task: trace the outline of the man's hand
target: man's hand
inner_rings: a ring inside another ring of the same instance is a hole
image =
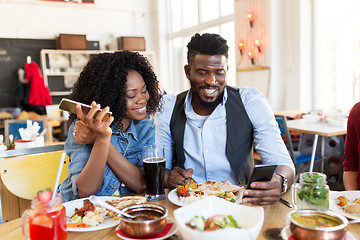
[[[81,120],[77,120],[79,121],[76,121],[73,134],[74,138],[78,144],[93,144],[95,139],[95,135],[86,124]]]
[[[262,182],[254,182],[250,185],[252,189],[246,189],[244,193],[243,202],[248,203],[259,205],[270,205],[278,201],[279,201],[281,194],[282,188],[281,183],[282,185],[282,179],[279,175],[275,174],[274,174],[271,180],[272,181]]]
[[[173,189],[171,188],[175,188],[179,185],[184,185],[188,182],[191,177],[193,173],[193,169],[183,169],[179,167],[174,167],[174,169],[170,171],[168,176],[167,179],[167,187]]]

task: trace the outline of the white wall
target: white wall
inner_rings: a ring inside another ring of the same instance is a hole
[[[261,67],[262,66],[269,67],[270,71],[263,73],[268,70],[256,71],[238,72],[237,77],[237,82],[241,82],[242,78],[246,78],[247,82],[254,82],[256,88],[262,89],[264,84],[269,80],[269,73],[271,81],[268,100],[274,111],[289,109],[305,110],[309,108],[309,103],[311,99],[311,91],[309,81],[311,81],[309,66],[300,66],[300,58],[308,58],[310,63],[310,54],[306,55],[308,52],[308,46],[302,46],[300,39],[304,41],[304,36],[300,34],[307,32],[306,27],[309,27],[309,22],[301,22],[301,17],[300,0],[295,0],[291,1],[283,0],[234,0],[236,18],[235,29],[237,41],[246,35],[251,39],[254,37],[250,34],[260,35],[263,40],[262,53],[255,58],[255,65],[251,65],[248,61],[244,61],[244,57],[237,56],[237,65],[241,68]],[[247,12],[256,10],[257,14],[255,21],[258,26],[251,29],[245,25]],[[306,50],[306,54],[300,54]]]
[[[157,41],[153,32],[157,25],[153,23],[156,8],[152,6],[152,0],[96,0],[94,4],[82,4],[44,1],[40,0],[0,0],[0,38],[22,38],[51,39],[60,33],[77,34],[86,34],[88,40],[94,41],[99,40],[101,49],[105,49],[105,45],[109,43],[112,37],[127,36],[144,36],[146,40],[146,46],[147,50],[155,50],[157,47]]]

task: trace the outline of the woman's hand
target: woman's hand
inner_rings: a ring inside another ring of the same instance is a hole
[[[109,111],[109,106],[99,111],[101,106],[94,101],[91,103],[92,109],[86,114],[84,114],[81,109],[81,106],[79,105],[76,106],[77,117],[82,121],[77,122],[74,130],[75,134],[76,138],[74,139],[83,143],[93,143],[96,138],[100,138],[107,137],[111,136],[112,131],[110,125],[114,119],[112,115],[105,121],[103,121],[104,117]],[[79,131],[79,137],[76,136]]]

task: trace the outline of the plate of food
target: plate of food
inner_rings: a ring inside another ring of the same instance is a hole
[[[231,184],[230,180],[222,181],[209,180],[205,182],[197,184],[192,180],[184,186],[179,186],[168,193],[168,197],[169,201],[176,205],[180,206],[184,206],[197,201],[205,198],[208,196],[213,195],[235,203],[241,203],[244,189],[244,186],[239,186]]]
[[[329,199],[329,203],[330,209],[350,219],[359,219],[360,221],[360,191],[343,191],[339,192],[335,192],[330,194]]]
[[[76,232],[82,232],[95,231],[112,227],[116,226],[119,222],[119,218],[114,212],[93,204],[89,200],[89,198],[82,198],[67,202],[62,205],[66,208],[67,227],[67,231]],[[143,203],[146,202],[146,198],[139,196],[112,197],[107,197],[103,196],[98,198],[119,209],[123,208],[130,205]]]

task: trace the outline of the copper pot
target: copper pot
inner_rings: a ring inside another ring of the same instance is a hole
[[[127,213],[136,217],[135,219],[127,218],[121,215],[120,229],[129,236],[135,238],[147,238],[152,237],[164,230],[166,223],[166,218],[168,214],[167,208],[156,204],[145,203],[145,204],[132,205],[124,208],[121,210]]]
[[[315,239],[320,240],[339,240],[343,239],[346,233],[345,229],[349,221],[344,217],[340,215],[330,211],[306,210],[296,210],[298,211],[293,211],[289,213],[288,217],[291,222],[290,225],[290,229],[294,238],[297,240],[311,240]],[[312,226],[302,223],[296,220],[300,217],[321,217],[333,222],[335,226]]]

